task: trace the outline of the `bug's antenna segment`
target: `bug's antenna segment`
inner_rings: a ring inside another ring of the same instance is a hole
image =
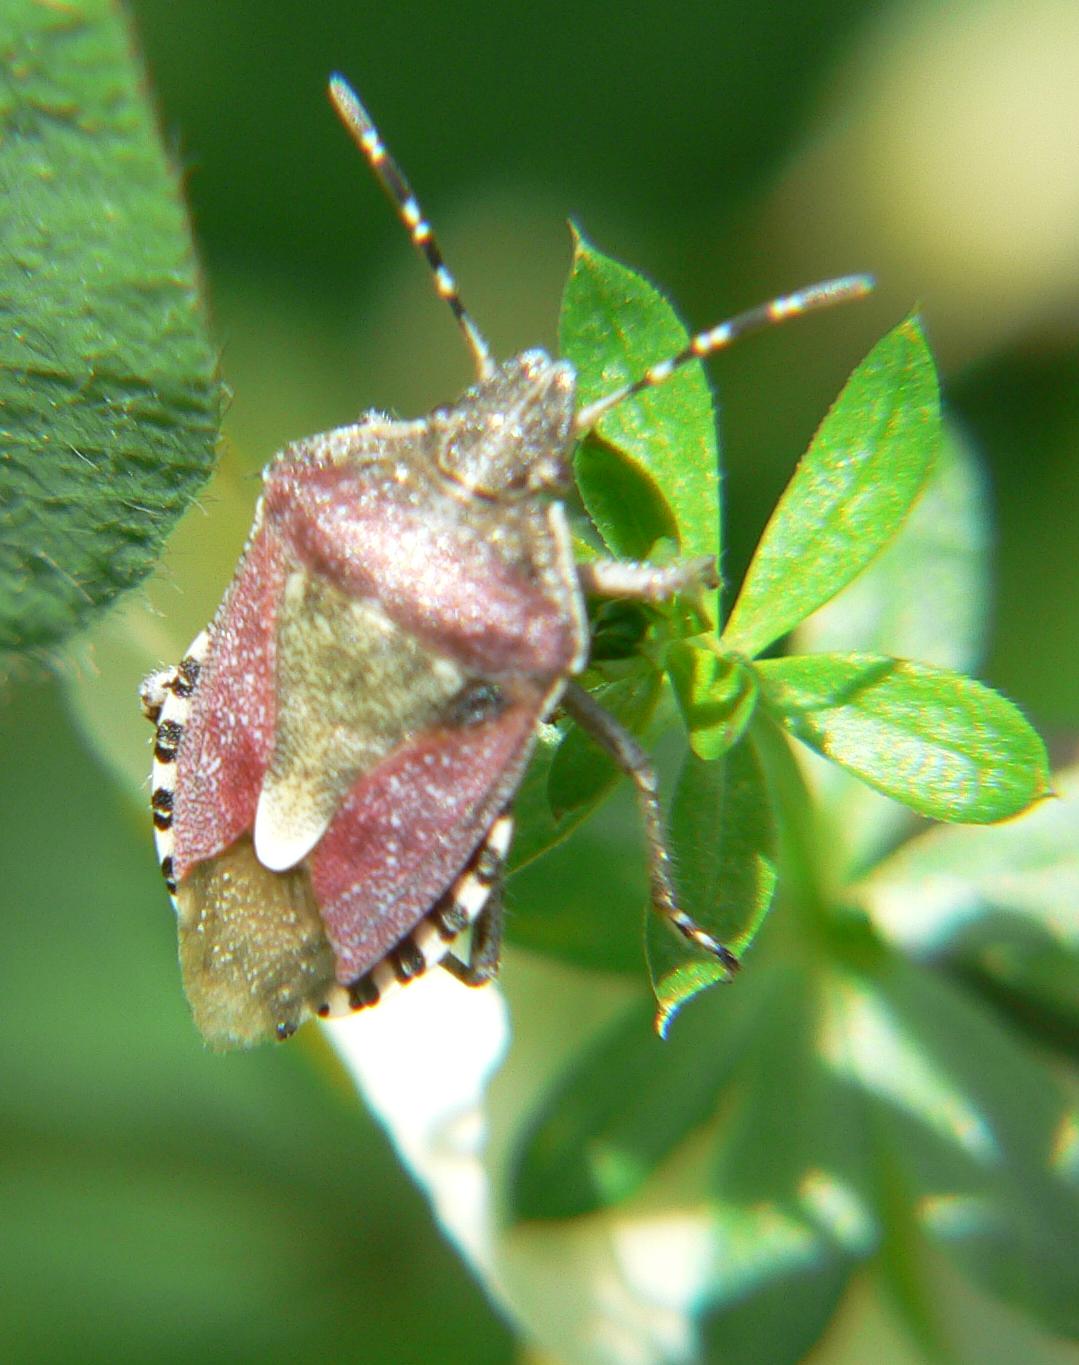
[[[674,356],[650,366],[640,378],[587,405],[577,413],[574,426],[577,436],[584,435],[610,410],[631,396],[663,383],[676,371],[690,361],[703,358],[726,347],[744,334],[816,309],[865,296],[873,289],[873,278],[863,275],[855,275],[823,282],[751,309],[694,336],[686,348]]]
[[[461,300],[454,277],[447,267],[433,233],[405,176],[384,145],[373,122],[354,91],[342,76],[334,73],[329,80],[329,94],[337,112],[394,205],[414,244],[424,257],[432,273],[437,294],[448,303],[463,333],[474,358],[478,376],[481,380],[492,375],[494,364],[489,347]]]

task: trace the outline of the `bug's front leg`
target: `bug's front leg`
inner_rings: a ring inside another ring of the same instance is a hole
[[[716,957],[732,976],[740,968],[739,960],[733,953],[698,924],[679,907],[671,873],[671,861],[667,848],[655,770],[646,752],[609,712],[595,702],[587,692],[576,684],[568,683],[560,704],[592,739],[604,749],[635,786],[648,847],[652,905],[654,910],[688,941]]]
[[[580,585],[584,593],[591,596],[633,599],[648,602],[665,601],[680,593],[719,588],[720,581],[715,562],[706,556],[659,565],[628,561],[601,559],[577,564]]]

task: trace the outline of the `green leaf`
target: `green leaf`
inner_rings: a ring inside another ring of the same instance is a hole
[[[547,783],[547,798],[556,820],[568,812],[594,805],[616,781],[620,771],[609,754],[605,751],[578,726],[574,723],[565,734],[551,763]],[[593,692],[593,697],[627,729],[638,733],[646,727],[654,712],[660,695],[660,676],[653,670],[636,667],[629,675],[601,686]]]
[[[649,1012],[635,1005],[579,1056],[544,1097],[533,1119],[523,1130],[511,1177],[510,1204],[514,1219],[562,1219],[588,1213],[632,1197],[674,1147],[715,1112],[723,1085],[742,1060],[763,1018],[781,998],[778,974],[765,968],[734,991],[718,993],[686,1010],[677,1032],[665,1043],[655,1036]]]
[[[748,736],[725,756],[709,762],[687,753],[674,795],[669,826],[669,841],[681,907],[701,926],[739,957],[752,942],[771,904],[777,876],[777,833],[775,816],[755,746]],[[709,986],[729,979],[729,972],[711,956],[694,947],[650,913],[646,934],[650,970],[658,1005],[657,1028],[664,1037],[676,1013],[692,997]]]
[[[913,659],[961,672],[976,668],[983,654],[990,601],[991,516],[986,478],[976,454],[965,439],[954,430],[946,431],[938,460],[920,498],[893,539],[855,580],[798,626],[790,653],[808,654],[856,650]]]
[[[765,530],[724,633],[723,643],[730,651],[753,657],[785,634],[857,576],[893,536],[910,511],[931,472],[941,442],[939,396],[935,368],[916,318],[910,318],[882,339],[852,375],[814,437]]]
[[[752,716],[757,696],[756,676],[752,669],[740,661],[719,656],[702,641],[675,641],[668,650],[667,663],[675,694],[685,721],[694,753],[701,759],[716,759],[726,752],[738,741]]]
[[[990,823],[1018,814],[1050,791],[1047,759],[1043,743],[1013,703],[974,680],[931,667],[879,656],[852,654],[769,659],[757,664],[762,702],[792,734],[876,789],[928,817],[946,821]]]
[[[719,489],[717,445],[711,395],[702,367],[694,362],[661,386],[619,404],[599,421],[595,433],[635,470],[634,480],[614,472],[614,456],[598,456],[593,444],[580,458],[582,498],[614,553],[635,555],[652,530],[674,526],[681,555],[719,557]],[[575,231],[573,268],[565,290],[560,320],[560,350],[577,368],[579,402],[585,405],[642,376],[649,365],[676,354],[690,338],[669,304],[645,279],[600,253]],[[620,487],[632,489],[620,511],[618,499],[602,487],[613,472]],[[662,498],[654,513],[647,512],[650,485]]]
[[[5,459],[0,463],[0,503],[5,507],[5,532],[0,550],[0,650],[49,647],[83,625],[103,606],[148,573],[169,530],[211,470],[221,403],[215,353],[206,335],[189,235],[176,176],[159,143],[120,7],[98,0],[75,5],[49,5],[13,0],[0,17],[0,182],[5,189],[0,235],[0,406]]]
[[[1021,818],[996,828],[933,829],[905,845],[882,863],[852,892],[888,938],[910,952],[946,960],[1013,1014],[1018,1022],[1037,1029],[1040,1038],[1073,1050],[1079,1034],[1079,918],[1073,910],[1079,903],[1079,768],[1053,774],[1059,799],[1041,803]]]

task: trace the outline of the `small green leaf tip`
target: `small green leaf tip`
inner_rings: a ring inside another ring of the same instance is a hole
[[[719,558],[719,487],[717,443],[712,398],[702,367],[694,362],[660,386],[618,404],[598,421],[594,436],[636,470],[632,496],[622,500],[623,514],[618,516],[619,498],[603,499],[597,487],[595,456],[581,455],[581,497],[613,553],[635,553],[645,534],[673,529],[681,555]],[[665,298],[644,278],[601,253],[574,228],[574,259],[563,297],[560,319],[560,351],[577,369],[579,406],[585,405],[640,377],[652,363],[671,357],[687,345],[690,336]],[[613,473],[609,461],[602,472]],[[649,490],[654,507],[647,508]]]

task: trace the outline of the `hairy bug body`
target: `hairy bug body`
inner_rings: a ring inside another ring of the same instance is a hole
[[[534,349],[497,365],[464,307],[418,204],[352,91],[337,77],[330,86],[338,110],[390,194],[472,349],[479,378],[457,402],[416,421],[393,421],[379,414],[288,446],[270,463],[246,552],[214,620],[177,668],[153,674],[142,687],[143,708],[156,725],[152,804],[159,859],[177,909],[184,980],[196,1021],[209,1043],[228,1047],[288,1036],[310,1015],[339,1015],[370,1005],[440,962],[470,985],[490,979],[498,965],[501,871],[513,831],[509,808],[531,753],[538,724],[561,703],[636,783],[649,843],[653,905],[678,931],[735,970],[732,954],[678,909],[669,873],[654,775],[637,743],[570,681],[589,658],[584,593],[655,600],[715,583],[714,566],[700,561],[657,567],[601,561],[576,566],[560,496],[569,484],[571,446],[614,402],[667,378],[678,365],[723,346],[746,328],[863,290],[862,281],[839,281],[772,304],[696,337],[683,354],[653,366],[640,380],[578,413],[573,368]],[[449,952],[456,938],[473,928],[468,964]]]

